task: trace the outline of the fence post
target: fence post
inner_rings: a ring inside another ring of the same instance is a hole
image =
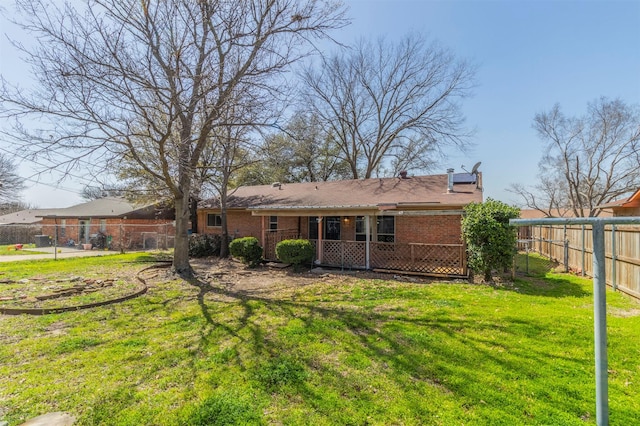
[[[370,244],[371,240],[370,231],[370,217],[369,215],[365,215],[365,265],[367,270],[371,269],[370,254]]]
[[[582,245],[581,252],[581,276],[585,277],[585,226],[586,225],[582,224],[582,240],[581,247]]]
[[[612,248],[612,287],[615,292],[617,289],[617,284],[616,265],[617,261],[616,244],[615,234],[616,228],[615,224],[613,224],[611,229],[612,241],[611,240]]]
[[[121,221],[119,228],[119,234],[120,246],[120,250],[121,254],[124,254],[123,234],[123,225]]]
[[[57,223],[55,224],[54,225],[54,231],[55,229],[54,236],[54,260],[57,260],[57,247],[58,227]]]
[[[594,300],[595,355],[596,383],[596,423],[603,426],[609,424],[608,401],[607,341],[606,322],[606,280],[605,257],[604,223],[595,221],[592,225],[593,247],[593,276]]]
[[[543,245],[542,229],[542,225],[540,225],[538,226],[539,236],[538,253],[541,255],[543,255],[543,250],[542,243]]]
[[[563,238],[564,242],[564,251],[563,255],[564,259],[564,271],[566,274],[569,270],[569,263],[568,259],[569,255],[569,242],[567,236],[567,226],[565,223],[564,228]]]

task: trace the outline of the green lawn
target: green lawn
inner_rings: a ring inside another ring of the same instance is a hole
[[[164,280],[153,286],[145,296],[117,305],[83,311],[39,317],[0,317],[0,417],[13,425],[48,411],[68,411],[83,425],[151,425],[279,424],[296,425],[376,424],[441,425],[595,424],[592,282],[565,274],[546,274],[497,287],[456,283],[423,284],[344,277],[296,285],[296,278],[284,277],[275,290],[257,293],[234,292],[226,282],[196,286],[180,280]],[[610,424],[631,425],[640,417],[640,303],[608,291],[609,371]],[[114,256],[28,263],[37,266],[0,265],[0,276],[22,278],[34,274],[77,274],[90,268],[142,268],[147,264],[134,264],[139,255]]]
[[[8,256],[38,254],[46,254],[46,252],[42,252],[33,250],[35,248],[35,244],[24,244],[22,249],[16,250],[16,244],[12,244],[10,245],[0,245],[0,256]],[[27,248],[31,250],[28,251],[23,251]]]

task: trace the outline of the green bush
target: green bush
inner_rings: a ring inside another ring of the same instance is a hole
[[[467,246],[467,251],[469,255],[469,267],[475,272],[483,272],[485,281],[492,281],[491,270],[502,267],[506,268],[512,265],[517,239],[516,228],[509,225],[509,219],[519,218],[519,209],[489,198],[483,203],[471,203],[465,207],[465,214],[462,220],[462,234]]]
[[[310,264],[313,260],[315,249],[309,240],[301,239],[291,239],[287,240],[283,240],[276,245],[276,255],[278,259],[286,263],[290,263],[294,266],[294,270],[297,271],[300,269],[300,265],[305,264]]]
[[[231,241],[229,245],[229,251],[232,256],[239,258],[246,264],[251,267],[255,267],[262,261],[263,249],[259,244],[257,238],[253,237],[243,237]]]
[[[219,256],[222,242],[222,236],[215,234],[195,234],[190,236],[189,243],[189,256],[195,258],[213,256]]]

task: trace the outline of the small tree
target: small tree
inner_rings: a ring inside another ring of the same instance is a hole
[[[505,268],[510,266],[513,260],[514,250],[517,240],[516,228],[509,225],[509,219],[519,218],[519,208],[509,206],[499,201],[489,198],[483,203],[471,203],[465,207],[465,215],[462,220],[462,233],[467,246],[467,250],[469,257],[469,265],[473,272],[483,272],[485,281],[492,281],[491,270],[501,267]]]

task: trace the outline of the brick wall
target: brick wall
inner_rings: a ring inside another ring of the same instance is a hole
[[[435,215],[433,216],[396,216],[396,242],[408,243],[445,244],[459,244],[462,242],[461,237],[461,215]]]
[[[453,215],[411,216],[396,216],[395,228],[396,242],[408,243],[461,244],[461,215]],[[254,236],[260,240],[262,239],[262,220],[268,230],[270,217],[252,216],[250,212],[230,211],[227,218],[229,234],[234,237]],[[280,216],[278,220],[278,230],[300,229],[301,238],[308,238],[309,221],[308,217],[300,217]],[[341,240],[355,240],[355,216],[341,217]],[[199,233],[218,234],[222,231],[220,227],[206,227],[206,213],[220,214],[217,210],[202,210],[198,212]],[[375,218],[372,218],[372,226],[375,233]]]
[[[262,217],[258,216],[252,216],[251,212],[239,211],[230,211],[227,215],[227,228],[230,236],[234,238],[252,236],[261,239],[262,227]],[[220,211],[210,210],[198,210],[198,233],[205,234],[221,234],[221,227],[217,226],[207,226],[207,214],[220,214]],[[266,226],[268,226],[268,216],[265,219]]]

